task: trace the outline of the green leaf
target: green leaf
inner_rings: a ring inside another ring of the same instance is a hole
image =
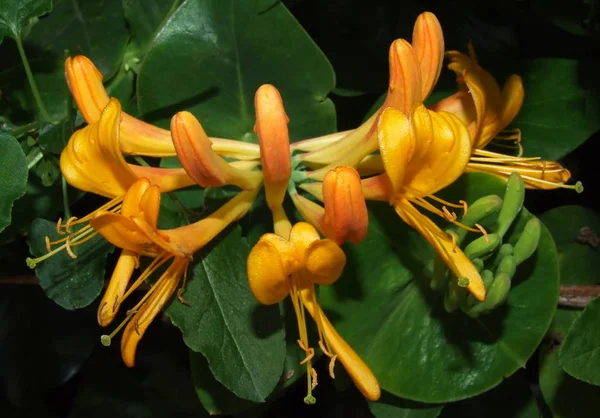
[[[573,323],[567,336],[561,346],[559,356],[559,363],[567,373],[585,382],[596,385],[600,385],[600,334],[598,330],[600,326],[600,298],[598,298],[588,304],[583,312]],[[579,262],[573,259],[574,264]]]
[[[144,54],[147,46],[152,40],[162,24],[170,15],[182,2],[182,0],[122,0],[125,17],[130,28],[132,39],[136,46],[141,52],[141,58]]]
[[[439,418],[478,418],[482,417],[491,418],[503,418],[507,417],[516,418],[540,418],[540,412],[537,406],[536,400],[532,393],[524,372],[519,371],[492,390],[476,397],[455,403],[446,405]]]
[[[540,388],[544,399],[556,418],[591,418],[596,416],[600,406],[600,388],[590,385],[570,376],[559,366],[559,351],[557,345],[562,342],[573,322],[580,314],[579,310],[560,308],[556,312],[551,328],[540,352]],[[597,213],[586,208],[575,206],[563,206],[546,212],[539,217],[553,235],[557,248],[561,285],[586,285],[598,282],[597,272],[598,268],[597,251],[584,244],[575,242],[582,226],[594,228],[600,227]]]
[[[192,349],[203,354],[207,359],[211,370],[217,380],[239,397],[256,402],[263,402],[276,385],[281,375],[285,353],[284,336],[278,306],[264,306],[257,302],[249,289],[246,274],[246,259],[250,249],[248,243],[241,235],[239,226],[225,232],[221,239],[197,254],[188,274],[188,283],[183,296],[189,303],[189,307],[176,300],[165,310],[175,325],[182,330],[186,344]]]
[[[20,39],[24,28],[28,25],[30,20],[46,14],[52,10],[52,0],[22,0],[18,1],[12,0],[0,0],[0,44],[5,36],[9,36],[15,39]]]
[[[76,259],[71,258],[65,249],[38,263],[35,272],[47,296],[64,308],[70,310],[77,309],[87,306],[95,300],[103,288],[106,258],[114,247],[99,235],[86,242],[73,248],[73,252],[77,255]],[[32,223],[29,238],[30,253],[35,257],[40,257],[47,254],[45,239],[46,235],[52,242],[66,236],[57,234],[55,223],[42,219],[37,219]]]
[[[115,74],[118,68],[126,46],[128,35],[125,25],[123,12],[120,0],[98,0],[94,1],[74,0],[54,0],[53,12],[39,24],[35,26],[25,40],[29,44],[33,44],[60,62],[60,67],[63,71],[63,85],[64,83],[64,70],[62,66],[66,49],[71,57],[78,54],[85,55],[92,60],[107,80]]]
[[[28,175],[27,162],[23,150],[16,139],[6,133],[0,132],[0,147],[2,151],[0,158],[0,232],[11,223],[11,214],[14,202],[25,194]]]
[[[600,107],[598,106],[597,93],[581,84],[587,79],[593,80],[600,64],[596,61],[580,61],[564,59],[534,59],[522,62],[522,72],[525,94],[523,106],[512,126],[521,129],[525,156],[541,157],[550,160],[558,160],[587,140],[591,135],[600,129]]]
[[[487,315],[472,319],[459,312],[448,314],[443,307],[443,294],[431,290],[423,269],[433,257],[433,250],[416,232],[401,222],[388,205],[371,205],[369,234],[360,245],[346,248],[348,259],[344,275],[334,286],[320,288],[322,304],[339,332],[373,370],[383,389],[404,398],[425,402],[447,402],[467,398],[489,390],[524,365],[539,344],[549,326],[558,298],[558,273],[554,243],[544,227],[537,252],[517,270],[507,304]],[[463,176],[441,195],[444,199],[457,202],[460,198],[470,203],[479,197],[490,194],[502,195],[506,183],[488,175],[475,173]],[[522,225],[531,215],[523,209],[515,222]],[[505,237],[507,241],[514,241],[514,234],[510,231]]]
[[[372,414],[377,418],[435,418],[439,416],[444,405],[423,404],[418,402],[411,401],[396,397],[387,392],[383,392],[382,397],[378,402],[369,402],[369,408]]]
[[[253,129],[255,121],[253,102],[256,89],[264,83],[274,84],[281,93],[290,121],[289,125],[291,141],[335,131],[335,113],[333,103],[326,97],[334,86],[334,74],[326,58],[282,3],[269,0],[228,1],[218,0],[188,0],[175,11],[153,41],[140,70],[137,93],[140,110],[145,117],[162,126],[167,126],[174,113],[184,110],[190,111],[198,117],[208,134],[257,142]]]
[[[239,398],[214,378],[210,370],[206,358],[199,353],[194,352],[190,350],[190,364],[193,382],[196,393],[200,401],[206,410],[211,415],[234,414],[252,408],[256,403]]]
[[[600,214],[592,210],[579,206],[563,206],[545,212],[540,218],[552,234],[557,247],[561,284],[594,284],[600,282],[598,275],[600,268],[600,259],[598,255],[598,250],[584,243],[578,242],[577,238],[581,233],[582,228],[587,227],[594,233],[600,233]]]

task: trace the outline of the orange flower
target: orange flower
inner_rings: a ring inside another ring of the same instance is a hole
[[[511,173],[518,172],[524,180],[526,187],[537,189],[552,189],[560,187],[573,188],[577,190],[582,188],[580,182],[573,186],[565,186],[571,175],[569,171],[556,162],[542,160],[536,157],[532,158],[521,157],[522,150],[519,130],[502,134],[503,130],[511,123],[521,109],[524,98],[524,90],[522,80],[518,75],[511,75],[506,81],[501,89],[492,75],[478,64],[473,47],[469,44],[470,57],[455,50],[446,53],[450,61],[449,68],[456,73],[459,89],[457,93],[432,106],[433,110],[446,110],[458,116],[469,128],[471,134],[473,153],[465,171],[470,172],[477,171],[486,172],[507,180]],[[505,141],[515,141],[520,150],[519,156],[515,156],[493,152],[484,149],[492,140]]]
[[[317,375],[311,364],[315,351],[309,344],[305,318],[306,309],[315,321],[318,331],[320,349],[331,359],[329,369],[331,377],[334,377],[335,361],[338,357],[357,387],[366,398],[373,401],[380,398],[380,388],[377,380],[369,368],[335,330],[326,317],[318,303],[315,292],[315,284],[329,285],[335,282],[342,273],[346,260],[345,255],[334,241],[327,239],[320,239],[316,230],[308,223],[301,222],[294,225],[287,239],[275,234],[264,234],[251,251],[247,263],[248,278],[251,290],[256,298],[262,303],[267,305],[277,303],[289,295],[292,301],[298,322],[300,338],[297,343],[308,355],[301,363],[307,365],[307,390],[306,403],[315,403],[312,392],[317,384]]]
[[[102,111],[109,101],[109,97],[102,83],[102,75],[92,62],[84,56],[67,57],[65,64],[65,76],[74,99],[84,119],[90,124],[99,120]],[[122,152],[126,154],[159,157],[171,156],[175,155],[175,149],[172,142],[170,132],[139,120],[123,112],[121,124],[121,136],[120,147]],[[243,160],[259,158],[257,145],[227,139],[211,138],[215,152],[223,156]]]
[[[139,342],[152,321],[172,296],[186,270],[192,255],[209,242],[232,222],[240,218],[250,209],[259,189],[242,192],[225,204],[211,215],[193,224],[170,230],[160,230],[157,225],[160,202],[160,188],[156,185],[152,185],[148,179],[142,178],[132,185],[124,198],[121,214],[107,211],[96,213],[89,223],[108,241],[123,250],[98,309],[98,321],[103,327],[111,323],[121,304],[134,290],[164,264],[171,261],[169,266],[139,303],[132,309],[133,315],[129,315],[115,330],[110,336],[103,336],[103,343],[107,345],[120,329],[125,325],[121,345],[122,358],[127,366],[132,367],[135,363],[135,353]],[[132,285],[128,287],[132,275],[140,256],[151,257],[153,261]]]

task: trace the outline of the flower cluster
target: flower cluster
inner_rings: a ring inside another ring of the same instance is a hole
[[[150,324],[175,293],[182,303],[187,268],[195,253],[250,209],[263,188],[273,222],[273,233],[264,234],[252,249],[246,264],[251,293],[263,304],[275,304],[290,296],[298,320],[299,346],[306,354],[308,396],[304,400],[311,404],[318,377],[311,363],[315,352],[305,320],[307,311],[316,323],[319,349],[330,359],[330,375],[334,378],[335,360],[339,360],[363,395],[372,401],[380,398],[380,387],[370,368],[336,331],[318,304],[316,285],[330,285],[341,277],[347,259],[340,246],[347,241],[358,245],[368,233],[367,200],[387,201],[402,220],[426,239],[453,274],[477,301],[486,300],[486,288],[478,269],[457,245],[455,236],[441,230],[422,210],[432,213],[465,230],[488,234],[480,224],[465,225],[450,208],[468,210],[466,202],[449,203],[434,194],[452,183],[464,172],[481,171],[507,179],[513,171],[520,174],[528,188],[548,189],[565,186],[571,174],[558,163],[486,150],[489,142],[509,143],[509,149],[522,151],[520,132],[505,130],[522,107],[524,92],[521,78],[513,74],[501,90],[495,79],[477,63],[472,46],[468,56],[456,51],[445,52],[441,25],[432,13],[422,13],[416,20],[412,43],[400,38],[392,43],[389,52],[390,77],[387,95],[381,107],[362,125],[353,130],[290,143],[284,100],[276,87],[266,84],[256,89],[255,102],[257,144],[208,136],[195,116],[185,110],[173,116],[169,131],[150,125],[123,112],[118,101],[109,97],[102,83],[102,76],[91,61],[82,56],[66,59],[67,84],[87,125],[73,134],[59,161],[65,180],[78,189],[107,197],[110,201],[85,217],[58,221],[57,230],[64,238],[54,242],[47,241],[48,254],[28,262],[35,264],[62,250],[77,258],[76,246],[99,234],[122,251],[98,309],[98,321],[101,326],[109,326],[129,294],[159,271],[150,289],[110,336],[102,336],[106,344],[124,327],[121,343],[123,361],[133,367],[137,345]],[[161,229],[158,223],[161,193],[194,186],[205,188],[233,186],[239,190],[227,203],[198,222],[173,229]],[[426,107],[425,101],[434,88],[443,66],[444,54],[457,78],[458,92],[435,104]],[[133,164],[124,156],[177,157],[183,168],[162,168]],[[287,194],[304,221],[292,223],[285,202]],[[142,257],[151,260],[133,283],[132,277]]]

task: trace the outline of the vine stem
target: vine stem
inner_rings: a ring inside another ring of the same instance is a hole
[[[41,113],[43,118],[48,122],[52,124],[58,123],[52,119],[47,111],[40,94],[36,83],[23,46],[21,39],[17,36],[15,39],[22,62],[28,79],[29,84],[35,99],[38,107]]]
[[[68,197],[68,193],[67,184],[66,180],[64,176],[61,176],[62,182],[62,190],[63,206],[63,210],[65,218],[65,219],[69,219],[71,218],[70,205]]]
[[[44,156],[42,152],[40,151],[38,151],[34,158],[28,163],[28,170],[29,170],[35,166]]]

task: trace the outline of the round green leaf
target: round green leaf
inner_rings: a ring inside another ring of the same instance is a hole
[[[4,230],[11,222],[11,215],[13,204],[16,200],[25,194],[28,172],[26,158],[22,148],[16,139],[6,133],[0,132],[0,145],[2,152],[0,159],[0,231]]]
[[[189,110],[197,116],[209,135],[240,139],[256,142],[254,106],[254,95],[257,88],[264,83],[271,83],[280,90],[290,121],[289,125],[291,141],[335,131],[335,112],[333,104],[326,96],[334,88],[334,74],[328,61],[282,3],[268,0],[229,1],[219,0],[188,0],[173,13],[151,44],[139,74],[137,94],[140,109],[147,119],[167,127],[171,117],[178,111]]]
[[[277,306],[264,306],[257,302],[250,291],[246,275],[246,261],[250,248],[246,240],[241,236],[240,227],[229,229],[220,240],[196,254],[195,261],[190,267],[187,286],[183,296],[190,304],[185,305],[175,299],[165,311],[176,326],[182,330],[186,344],[193,350],[202,353],[208,361],[210,369],[217,380],[239,397],[256,402],[263,402],[277,384],[281,375],[285,356],[284,332]]]
[[[600,298],[598,298],[588,304],[583,312],[574,322],[560,348],[559,361],[564,370],[572,376],[591,384],[600,385],[600,332],[598,332],[600,325]],[[573,258],[572,263],[579,262]]]
[[[155,35],[160,28],[160,26],[179,5],[183,0],[122,0],[125,17],[130,28],[132,40],[140,51],[144,51],[146,47],[152,40]]]
[[[554,418],[595,418],[600,407],[600,387],[588,384],[567,374],[559,364],[559,345],[567,333],[574,320],[581,314],[578,310],[558,308],[547,338],[540,351],[540,367],[539,382],[542,395],[552,412]],[[565,284],[583,284],[579,279]]]
[[[557,247],[561,284],[565,285],[586,284],[594,284],[599,282],[598,273],[600,269],[600,259],[598,255],[598,249],[582,242],[578,242],[577,238],[581,233],[582,228],[588,227],[592,233],[600,233],[600,214],[592,210],[579,206],[563,206],[545,212],[540,218],[552,234]]]
[[[70,310],[77,309],[87,306],[95,300],[102,290],[104,283],[105,266],[107,255],[115,248],[99,235],[86,242],[73,248],[73,252],[78,256],[74,259],[70,257],[68,253],[64,250],[39,263],[36,267],[35,272],[47,296],[64,308]],[[56,223],[41,219],[36,219],[31,225],[29,236],[30,253],[36,258],[47,254],[45,239],[46,235],[52,242],[66,236],[56,233]]]
[[[555,246],[548,231],[544,228],[536,254],[518,269],[506,304],[489,314],[473,319],[459,312],[448,314],[443,307],[443,294],[431,291],[423,270],[433,255],[433,251],[421,236],[400,221],[388,205],[371,205],[369,234],[360,245],[346,248],[348,260],[344,276],[332,287],[321,286],[321,302],[340,333],[372,369],[384,389],[398,396],[424,402],[447,402],[470,397],[491,389],[524,365],[539,344],[549,326],[558,299],[558,275]],[[488,194],[503,195],[504,183],[494,177],[482,174],[465,175],[443,194],[445,199],[455,201],[463,199],[469,202]],[[523,224],[531,215],[523,209],[516,222]],[[512,242],[514,234],[509,231],[505,238]]]
[[[540,418],[540,412],[528,382],[523,372],[519,371],[495,388],[477,397],[446,405],[439,418],[479,418],[483,417],[490,418],[503,418],[507,417],[516,418]]]
[[[594,133],[600,129],[600,109],[597,98],[597,93],[590,90],[582,83],[587,79],[595,80],[599,64],[595,61],[582,61],[552,58],[554,59],[535,59],[522,61],[521,65],[525,96],[523,106],[512,126],[521,129],[525,156],[539,157],[550,160],[558,160],[583,143]]]

